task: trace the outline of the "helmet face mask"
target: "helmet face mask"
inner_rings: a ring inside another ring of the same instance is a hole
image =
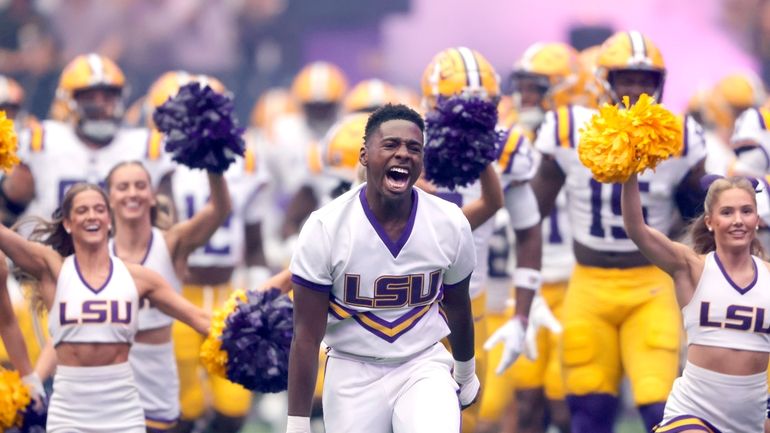
[[[612,93],[618,102],[622,101],[623,97],[628,96],[631,104],[635,104],[643,92],[659,101],[662,92],[663,82],[663,73],[656,70],[632,69],[619,69],[608,72],[608,80]]]
[[[596,61],[596,79],[601,83],[611,100],[615,103],[621,103],[623,96],[629,96],[630,102],[635,103],[641,93],[646,93],[661,103],[665,79],[666,69],[662,54],[655,44],[648,38],[636,30],[627,32],[618,32],[605,41],[599,49]],[[643,91],[638,90],[643,87]]]
[[[79,90],[73,94],[73,107],[77,120],[76,127],[79,134],[96,143],[104,145],[110,142],[117,133],[124,113],[123,93],[121,88],[111,87],[95,87]]]

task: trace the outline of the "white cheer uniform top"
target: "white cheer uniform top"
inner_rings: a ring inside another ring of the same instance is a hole
[[[150,240],[146,253],[140,264],[145,267],[158,273],[174,288],[177,293],[181,293],[182,284],[177,275],[163,233],[160,229],[153,227],[152,230]],[[143,298],[140,303],[138,314],[138,330],[141,331],[170,326],[175,320],[151,305],[148,299]],[[115,244],[114,239],[110,239],[109,250],[114,256],[118,256]]]
[[[334,350],[354,355],[382,359],[409,357],[431,346],[450,333],[438,304],[444,290],[451,290],[471,274],[476,263],[474,244],[469,224],[458,206],[414,188],[412,194],[413,203],[410,217],[399,240],[392,241],[371,211],[365,196],[366,183],[346,193],[312,213],[302,228],[290,266],[293,282],[304,287],[329,294],[328,322],[324,342]]]
[[[755,270],[755,278],[748,286],[740,287],[728,276],[714,251],[707,255],[703,271],[697,287],[690,302],[682,309],[685,329],[688,337],[688,344],[694,344],[762,352],[770,352],[770,273],[760,258],[752,256]]]
[[[49,313],[49,332],[55,346],[62,342],[77,343],[132,343],[137,330],[138,300],[138,293],[133,279],[125,265],[119,258],[110,256],[110,273],[101,287],[93,288],[82,278],[75,256],[71,255],[65,259],[59,274],[53,305]]]

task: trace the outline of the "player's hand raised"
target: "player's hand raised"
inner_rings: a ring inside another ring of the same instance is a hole
[[[500,343],[504,344],[502,356],[496,370],[497,375],[502,374],[506,369],[512,365],[524,350],[526,330],[527,325],[526,323],[527,319],[521,316],[515,316],[494,332],[487,340],[484,345],[484,350],[490,350]]]
[[[536,295],[533,300],[529,316],[529,325],[526,330],[524,354],[527,358],[533,361],[537,359],[538,355],[537,342],[537,334],[540,328],[544,327],[554,333],[558,334],[562,332],[562,327],[560,323],[553,314],[542,296]]]

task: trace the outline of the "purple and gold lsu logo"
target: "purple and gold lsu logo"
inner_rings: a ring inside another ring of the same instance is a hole
[[[701,302],[700,309],[700,318],[699,322],[701,327],[708,327],[730,329],[751,332],[770,334],[770,324],[765,325],[765,321],[768,315],[765,308],[748,306],[734,305],[727,306],[724,321],[709,318],[711,306],[711,302]]]
[[[62,301],[59,305],[59,320],[61,326],[79,324],[130,324],[132,320],[132,301],[106,300],[89,300],[82,303],[79,311],[68,313],[67,303]]]
[[[414,274],[399,276],[381,276],[376,279],[373,289],[373,295],[369,297],[361,295],[360,275],[354,274],[345,274],[344,301],[347,305],[371,308],[388,308],[395,309],[405,307],[412,307],[430,304],[434,301],[438,293],[441,280],[441,270],[436,270],[427,276],[427,285],[425,274]]]

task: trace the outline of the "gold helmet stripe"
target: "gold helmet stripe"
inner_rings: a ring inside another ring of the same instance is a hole
[[[370,100],[379,102],[380,101],[384,101],[386,98],[385,91],[385,87],[383,82],[379,80],[372,80],[368,82],[368,89],[370,93]]]
[[[631,46],[632,52],[632,56],[630,60],[633,64],[647,63],[647,51],[645,43],[644,38],[640,32],[636,31],[629,31],[628,34]]]
[[[100,56],[92,53],[88,55],[87,60],[89,66],[93,75],[92,75],[90,84],[94,85],[106,82],[105,69],[104,65]]]
[[[457,50],[464,64],[466,75],[466,83],[469,88],[474,90],[482,87],[482,81],[480,73],[480,67],[472,51],[466,47],[458,47]]]
[[[313,94],[312,96],[312,100],[324,100],[328,99],[327,90],[330,79],[329,74],[329,70],[324,64],[316,63],[312,65],[310,72],[310,88]]]

